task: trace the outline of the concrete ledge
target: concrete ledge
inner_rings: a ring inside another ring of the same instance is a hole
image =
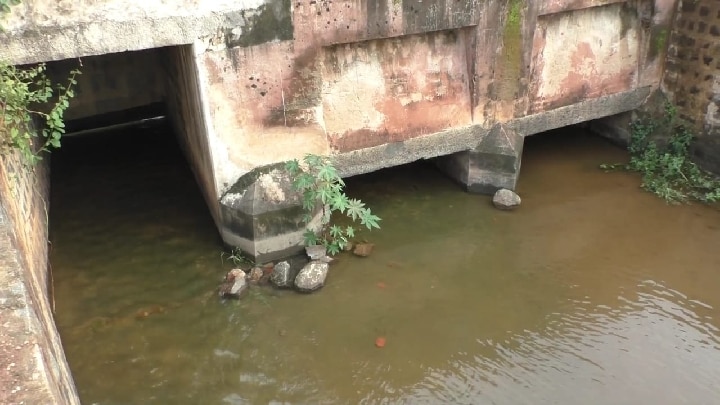
[[[527,116],[507,122],[506,125],[521,134],[527,136],[551,130],[633,110],[643,105],[654,89],[650,86],[637,88],[632,90],[594,99],[584,101],[545,112]]]
[[[252,13],[266,4],[266,0],[202,0],[196,1],[178,0],[139,2],[125,2],[118,0],[85,3],[81,6],[74,6],[60,2],[40,0],[24,0],[20,5],[13,7],[12,13],[1,22],[7,32],[0,32],[0,59],[16,64],[34,63],[95,55],[194,43],[199,38],[210,38],[225,30],[247,26],[244,12]]]
[[[60,340],[54,324],[43,324],[42,310],[31,292],[26,272],[23,268],[13,241],[11,227],[3,208],[0,205],[0,287],[0,365],[0,404],[74,405],[80,403],[65,358],[55,358],[52,353],[51,342]]]
[[[432,158],[475,149],[491,130],[478,124],[449,129],[399,142],[343,153],[333,156],[334,163],[343,177],[367,173],[381,169],[409,163],[417,160]],[[651,92],[652,87],[644,87],[590,100],[509,121],[503,124],[521,135],[526,136],[550,130],[632,110],[642,105]]]

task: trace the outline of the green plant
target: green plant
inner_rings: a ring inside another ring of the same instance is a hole
[[[224,260],[226,258],[232,262],[234,266],[241,267],[245,266],[249,267],[253,267],[257,264],[254,261],[246,257],[240,249],[234,246],[229,253],[225,252],[221,252],[221,260]]]
[[[0,17],[4,15],[9,13],[11,10],[11,6],[15,6],[20,4],[22,0],[0,0]],[[2,28],[0,25],[0,30],[1,32]]]
[[[301,194],[304,213],[303,220],[307,227],[304,236],[306,246],[319,245],[324,245],[330,255],[336,254],[346,247],[350,238],[355,237],[355,229],[352,225],[342,226],[330,223],[333,213],[343,214],[354,222],[358,221],[368,229],[379,228],[378,222],[382,219],[372,213],[361,200],[349,198],[344,192],[345,184],[335,168],[327,157],[307,154],[301,162],[296,159],[287,162],[286,169],[293,179],[293,188]],[[318,233],[309,227],[318,206],[321,208],[320,227]]]
[[[51,149],[60,147],[60,138],[65,132],[63,117],[71,99],[74,95],[73,86],[77,85],[76,78],[80,73],[79,69],[72,70],[66,84],[53,84],[46,74],[46,65],[42,63],[28,67],[18,67],[0,60],[0,155],[4,155],[14,149],[20,151],[27,164],[31,165],[42,159],[41,154]],[[0,18],[9,13],[12,7],[20,4],[21,0],[0,0]],[[0,24],[0,32],[4,28]],[[41,129],[37,130],[35,124]]]
[[[18,67],[0,61],[0,153],[5,154],[12,149],[19,150],[28,164],[33,164],[42,159],[41,153],[60,146],[60,140],[65,131],[63,116],[69,105],[69,101],[74,95],[73,87],[77,84],[76,77],[81,72],[76,69],[70,72],[67,84],[53,84],[46,74],[46,65],[42,63],[31,67]],[[35,121],[39,126],[39,130],[35,129]]]
[[[650,118],[637,119],[630,124],[631,134],[628,149],[631,155],[630,163],[624,164],[600,164],[601,169],[610,170],[621,169],[640,173],[642,177],[641,187],[672,203],[683,202],[692,200],[708,203],[720,201],[720,180],[711,174],[699,168],[689,157],[689,149],[693,136],[686,124],[677,118],[677,111],[673,105],[666,103],[664,115],[659,122]],[[653,138],[656,134],[664,132],[668,134],[666,142],[659,144]]]

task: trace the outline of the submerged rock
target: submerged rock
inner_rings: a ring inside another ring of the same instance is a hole
[[[219,288],[219,295],[224,298],[234,298],[239,299],[247,290],[248,286],[245,272],[240,269],[233,269],[225,275],[225,279]]]
[[[511,210],[515,209],[521,205],[521,199],[514,191],[506,189],[499,189],[493,197],[493,205],[497,208],[503,210]]]
[[[270,282],[277,287],[284,288],[289,288],[293,286],[294,279],[296,274],[293,274],[290,264],[286,261],[283,261],[276,264],[273,269],[270,275]]]
[[[354,254],[358,256],[365,257],[369,256],[373,250],[374,244],[370,243],[359,243],[354,246],[353,254]]]
[[[323,287],[328,271],[329,266],[328,263],[317,261],[312,261],[306,265],[300,271],[295,279],[294,283],[297,290],[301,292],[313,292]]]

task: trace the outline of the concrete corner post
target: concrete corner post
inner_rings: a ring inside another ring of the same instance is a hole
[[[300,197],[292,186],[292,182],[282,164],[276,164],[255,169],[240,178],[220,199],[221,235],[225,244],[239,248],[257,263],[263,263],[289,257],[302,252],[304,248],[304,234],[306,226],[303,221],[304,211]],[[318,210],[310,225],[314,230],[319,227],[321,212]]]
[[[476,148],[440,158],[439,165],[447,174],[464,185],[469,192],[483,194],[491,194],[500,188],[515,189],[520,170],[524,137],[508,126],[501,124],[497,124],[483,137]]]

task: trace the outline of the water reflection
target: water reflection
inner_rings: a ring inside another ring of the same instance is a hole
[[[600,173],[596,168],[599,162],[623,160],[623,152],[582,134],[559,132],[543,139],[527,141],[519,190],[524,199],[520,211],[510,213],[493,210],[487,197],[466,194],[428,165],[420,164],[348,180],[350,193],[363,198],[383,220],[383,230],[365,236],[377,244],[373,255],[364,259],[343,256],[333,265],[327,286],[314,296],[257,288],[243,301],[218,301],[213,290],[228,265],[220,261],[218,237],[190,174],[168,138],[145,139],[148,151],[114,148],[114,156],[99,160],[80,143],[67,145],[54,163],[51,232],[59,328],[83,402],[103,404],[188,403],[396,404],[681,403],[713,403],[720,397],[719,256],[714,253],[720,237],[720,215],[716,209],[697,206],[669,206],[640,191],[633,175]],[[378,335],[388,339],[383,350],[373,346]]]

